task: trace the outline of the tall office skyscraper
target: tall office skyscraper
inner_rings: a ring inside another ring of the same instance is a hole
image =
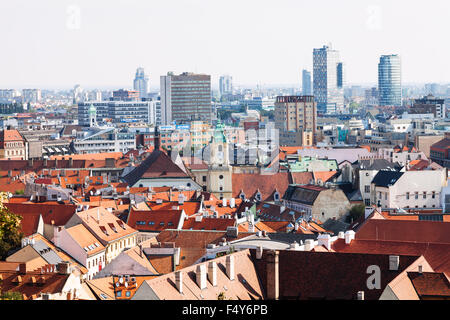
[[[219,79],[219,88],[220,96],[224,95],[225,94],[231,94],[232,92],[233,87],[232,86],[232,77],[228,75],[221,75]]]
[[[141,68],[137,68],[135,77],[134,82],[134,90],[138,91],[139,93],[139,98],[146,98],[148,94],[149,90],[149,80],[148,76],[145,75],[144,68],[139,67]]]
[[[188,122],[194,120],[199,120],[211,122],[212,116],[211,93],[211,75],[197,74],[185,72],[180,75],[174,75],[170,72],[165,76],[161,76],[160,81],[161,109],[161,122],[166,125],[170,124],[174,121],[181,122]]]
[[[302,72],[302,94],[305,95],[312,95],[311,84],[311,73],[308,71],[304,69]]]
[[[382,106],[401,106],[402,102],[401,75],[401,63],[399,55],[382,55],[379,62],[378,67],[378,78],[379,100],[379,104]]]
[[[331,46],[325,46],[313,50],[313,88],[315,99],[317,103],[317,108],[319,113],[339,113],[343,111],[344,105],[344,94],[343,90],[344,80],[344,66],[342,62],[340,62],[339,53],[337,50],[333,50]]]

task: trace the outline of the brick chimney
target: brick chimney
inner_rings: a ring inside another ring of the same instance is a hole
[[[59,274],[64,275],[70,274],[70,264],[67,262],[60,262],[62,263],[58,263],[57,267],[58,271]]]
[[[19,274],[26,274],[27,272],[27,268],[26,263],[20,263],[19,266]]]
[[[267,298],[271,300],[279,300],[279,252],[275,250],[271,250],[267,253],[266,258],[267,284]]]

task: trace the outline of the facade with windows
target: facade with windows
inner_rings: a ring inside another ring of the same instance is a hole
[[[172,124],[174,120],[179,123],[182,122],[189,122],[195,120],[205,121],[210,123],[212,119],[211,90],[211,76],[209,75],[184,72],[180,75],[174,75],[170,72],[165,76],[161,76],[160,81],[161,107],[161,116],[162,124],[167,125]]]
[[[125,129],[120,130],[115,128],[108,128],[106,129],[83,132],[78,134],[76,139],[72,142],[71,146],[74,151],[81,154],[92,153],[115,152],[120,152],[125,153],[136,148],[136,141],[135,134]]]
[[[344,66],[342,62],[340,62],[339,51],[331,49],[331,46],[323,46],[322,48],[314,49],[313,52],[313,86],[314,96],[317,103],[317,108],[319,113],[342,113],[344,108],[344,91],[343,87],[344,83]]]
[[[378,79],[379,101],[380,106],[401,106],[402,104],[401,70],[401,63],[399,55],[382,55],[380,59],[378,66]]]

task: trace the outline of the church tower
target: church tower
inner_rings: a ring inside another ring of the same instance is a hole
[[[89,126],[92,127],[96,127],[97,125],[97,120],[96,122],[97,116],[97,112],[96,107],[92,104],[91,104],[88,111],[89,117]]]
[[[229,160],[229,147],[228,142],[224,134],[224,126],[219,120],[213,132],[209,146],[210,150],[210,161],[208,170],[207,185],[207,190],[212,193],[220,199],[232,197],[232,169]]]

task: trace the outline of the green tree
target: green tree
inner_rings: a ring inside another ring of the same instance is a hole
[[[1,292],[0,290],[0,300],[23,300],[23,297],[21,293],[19,292],[12,292],[6,291],[8,292]]]
[[[1,203],[0,204],[0,260],[4,260],[7,256],[8,252],[15,248],[20,246],[23,235],[21,231],[21,216],[15,214],[3,205],[6,196],[5,193],[0,193],[0,199]]]
[[[350,223],[354,222],[362,216],[364,215],[365,209],[365,205],[363,204],[357,204],[359,205],[355,205],[350,209],[349,214],[347,217],[347,222]]]

